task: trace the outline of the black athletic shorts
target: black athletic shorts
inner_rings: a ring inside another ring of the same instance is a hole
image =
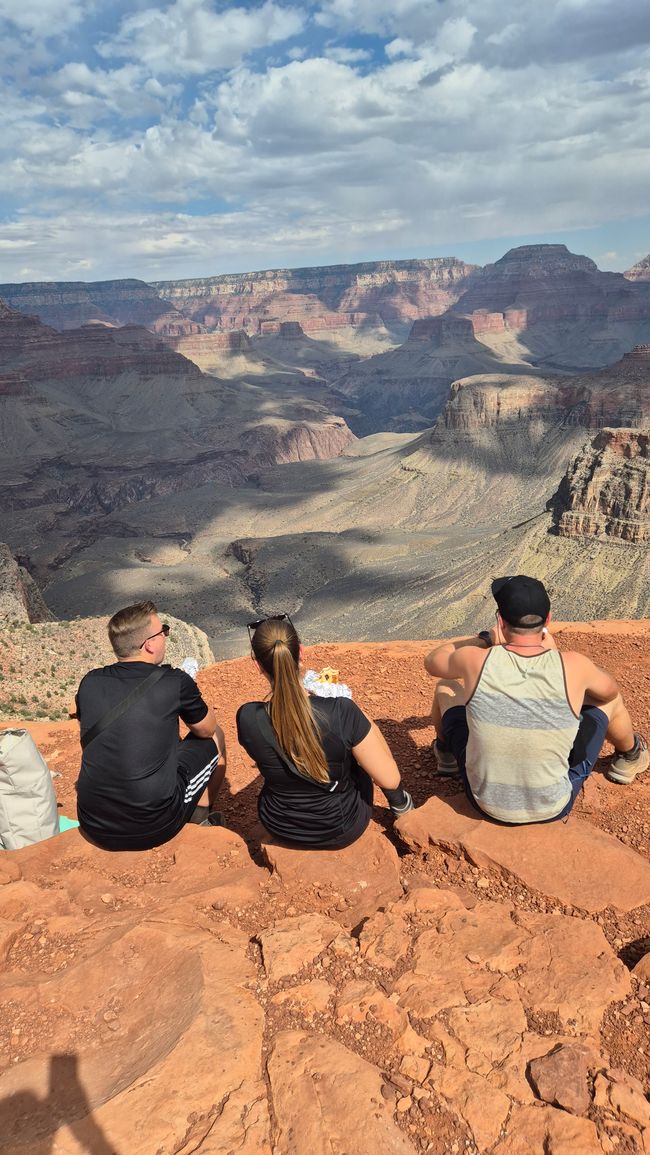
[[[110,830],[105,823],[97,830],[88,819],[80,816],[81,829],[90,840],[104,849],[114,851],[144,850],[152,849],[165,843],[175,836],[190,819],[209,780],[218,763],[219,755],[218,747],[212,738],[200,738],[190,734],[178,742],[178,761],[176,793],[165,816],[158,814],[155,829],[148,829],[142,824],[135,825],[127,820],[123,825],[119,824],[114,809]]]

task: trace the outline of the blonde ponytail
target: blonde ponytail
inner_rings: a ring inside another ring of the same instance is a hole
[[[300,642],[292,624],[289,620],[267,619],[256,628],[251,643],[256,659],[272,680],[272,690],[270,704],[270,720],[279,744],[301,773],[317,782],[325,783],[330,781],[329,769],[308,697],[299,679],[299,660]]]

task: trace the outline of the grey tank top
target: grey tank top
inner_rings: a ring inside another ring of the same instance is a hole
[[[537,655],[523,656],[496,645],[489,651],[474,693],[466,705],[469,735],[466,753],[467,776],[473,794],[480,808],[489,815],[505,822],[528,823],[552,818],[561,812],[571,797],[571,785],[568,774],[568,761],[580,721],[568,703],[562,658],[557,650],[549,650]]]

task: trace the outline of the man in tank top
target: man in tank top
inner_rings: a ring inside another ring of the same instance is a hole
[[[494,821],[511,824],[554,821],[568,814],[583,783],[594,767],[606,737],[616,748],[607,776],[614,782],[628,784],[650,764],[647,743],[634,729],[614,678],[577,651],[560,652],[548,631],[551,604],[543,584],[535,578],[520,575],[494,580],[491,589],[497,605],[496,626],[473,637],[441,645],[429,653],[424,661],[428,674],[438,678],[432,714],[438,736],[434,747],[440,774],[461,773],[468,796],[475,808]]]

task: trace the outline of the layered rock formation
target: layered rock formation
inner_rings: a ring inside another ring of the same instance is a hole
[[[144,282],[132,279],[97,282],[53,282],[6,284],[0,285],[0,296],[11,308],[23,313],[36,314],[43,323],[61,330],[75,328],[90,322],[112,325],[137,324],[162,334],[181,335],[200,331],[200,327],[184,317],[166,302],[161,301],[155,290]]]
[[[458,298],[477,269],[454,258],[434,258],[429,260],[389,261],[288,270],[271,270],[246,274],[231,274],[194,280],[157,282],[153,286],[163,298],[185,315],[210,328],[243,328],[252,333],[267,331],[264,327],[286,321],[298,321],[305,331],[315,332],[345,325],[359,326],[368,322],[368,314],[376,316],[389,328],[402,326],[418,317],[444,312]]]
[[[447,401],[451,384],[458,379],[499,371],[506,373],[534,372],[517,357],[517,351],[506,345],[498,352],[479,338],[488,334],[503,334],[505,330],[502,314],[479,313],[475,317],[447,312],[443,316],[424,318],[414,322],[407,340],[397,348],[356,363],[334,381],[336,390],[347,398],[357,411],[347,416],[356,434],[362,435],[388,429],[403,432],[418,430],[433,424]],[[512,364],[507,354],[512,354]]]
[[[532,245],[512,249],[498,261],[480,270],[467,290],[452,307],[453,312],[473,314],[477,311],[502,314],[505,328],[515,334],[532,362],[570,370],[607,364],[617,359],[636,341],[646,341],[650,333],[650,295],[626,275],[602,271],[588,258],[571,253],[564,245]]]
[[[33,623],[51,621],[53,617],[44,600],[36,584],[27,570],[21,566],[4,543],[0,543],[0,623],[16,622]]]
[[[635,293],[623,274],[602,272],[591,259],[570,252],[564,244],[522,246],[510,250],[494,264],[487,265],[477,273],[472,284],[453,307],[454,311],[472,313],[479,309],[503,313],[506,326],[515,329],[523,329],[543,321],[578,321],[589,319],[635,320],[649,317],[646,300]]]
[[[603,537],[630,543],[650,541],[650,431],[633,429],[604,429],[572,461],[559,488],[555,505],[558,535],[566,537]]]
[[[646,281],[650,280],[650,253],[642,259],[623,274],[625,278],[631,281]]]

